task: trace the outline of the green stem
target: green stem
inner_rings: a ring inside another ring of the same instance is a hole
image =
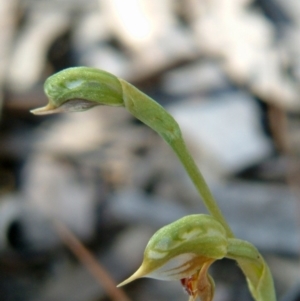
[[[235,237],[230,227],[226,221],[218,205],[211,192],[194,160],[190,154],[182,138],[178,138],[178,139],[168,142],[178,157],[195,186],[201,196],[206,207],[210,214],[214,217],[223,225],[226,230],[228,237]]]
[[[234,237],[233,233],[225,219],[203,177],[188,150],[183,139],[180,127],[174,118],[159,104],[151,98],[130,84],[120,79],[122,85],[123,93],[124,106],[131,114],[150,127],[155,131],[169,144],[180,160],[202,198],[205,205],[210,214],[218,220],[223,225],[226,230],[228,237]]]

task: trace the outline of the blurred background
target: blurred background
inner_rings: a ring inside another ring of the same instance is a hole
[[[188,214],[206,212],[200,199],[182,167],[167,145],[152,131],[129,115],[124,109],[99,107],[81,114],[67,114],[38,117],[30,114],[29,110],[46,104],[47,100],[43,92],[43,82],[48,76],[67,67],[84,65],[106,70],[134,84],[169,110],[180,124],[187,144],[209,184],[228,221],[237,236],[255,244],[265,257],[272,270],[279,299],[286,301],[300,301],[300,218],[300,160],[300,0],[73,0],[0,0],[0,280],[0,301],[96,301],[112,300],[103,287],[107,286],[106,278],[93,276],[88,269],[88,255],[74,239],[84,244],[117,283],[128,277],[140,264],[146,243],[158,228]],[[216,283],[215,301],[251,301],[244,277],[233,261],[223,260],[214,264],[211,271]],[[179,282],[165,282],[143,278],[125,287],[130,300],[188,300]]]

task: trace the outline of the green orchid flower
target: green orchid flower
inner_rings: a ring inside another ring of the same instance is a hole
[[[227,252],[227,245],[226,232],[221,224],[212,217],[208,215],[199,214],[184,217],[162,228],[156,232],[150,240],[145,250],[143,262],[140,268],[130,277],[118,286],[121,286],[142,277],[146,277],[164,280],[180,280],[193,301],[199,295],[203,301],[209,301],[213,299],[214,283],[212,279],[208,274],[208,269],[214,261],[225,257]]]
[[[237,239],[228,238],[225,229],[216,219],[211,216],[202,214],[197,214],[184,217],[158,230],[152,237],[146,247],[142,264],[138,270],[130,277],[117,286],[122,286],[142,277],[153,278],[163,280],[180,280],[185,289],[190,296],[189,301],[194,301],[199,297],[201,301],[213,301],[215,284],[213,279],[208,273],[209,267],[217,260],[228,258],[236,260],[242,269],[246,268],[252,294],[258,300],[275,300],[275,296],[272,289],[273,285],[272,278],[267,266],[254,246],[247,242]]]

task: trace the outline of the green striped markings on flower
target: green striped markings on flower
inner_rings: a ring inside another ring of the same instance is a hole
[[[227,252],[227,244],[226,233],[222,225],[209,215],[191,215],[182,218],[158,230],[152,237],[146,247],[144,254],[144,259],[142,265],[131,277],[120,284],[123,285],[141,277],[147,277],[165,280],[179,280],[190,276],[197,272],[204,263],[223,258]]]
[[[196,214],[184,217],[170,224],[165,226],[156,232],[149,241],[145,249],[143,262],[139,269],[130,277],[118,285],[122,286],[142,277],[153,278],[163,280],[180,280],[182,284],[190,296],[190,301],[194,301],[198,297],[203,301],[212,301],[214,293],[214,282],[212,278],[207,272],[212,263],[225,257],[236,260],[246,275],[252,294],[256,300],[263,301],[271,301],[275,300],[272,278],[267,266],[256,248],[249,243],[238,239],[228,238],[224,227],[214,217],[203,214]]]
[[[142,277],[146,277],[164,280],[181,280],[181,282],[190,296],[190,300],[194,300],[199,296],[205,301],[209,301],[213,299],[214,283],[212,279],[208,274],[208,269],[213,262],[226,256],[228,244],[227,239],[226,232],[222,225],[209,215],[199,214],[194,215],[186,216],[158,230],[152,237],[146,247],[142,264],[138,270],[130,277],[118,286],[121,286]]]

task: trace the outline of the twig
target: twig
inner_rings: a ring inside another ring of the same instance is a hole
[[[77,238],[64,224],[58,221],[54,221],[54,225],[62,241],[76,256],[86,267],[95,278],[103,287],[112,300],[117,301],[131,301],[122,289],[116,288],[116,284],[115,282],[104,268],[99,262],[91,253]]]
[[[296,199],[296,208],[299,214],[300,213],[300,198],[299,179],[297,159],[296,155],[288,135],[288,120],[286,112],[282,109],[278,107],[273,105],[269,105],[268,110],[268,116],[271,133],[275,142],[275,144],[279,152],[284,155],[287,159],[288,163],[287,162],[286,182],[291,191],[294,195]],[[298,213],[297,216],[297,223],[300,231],[300,221]]]

